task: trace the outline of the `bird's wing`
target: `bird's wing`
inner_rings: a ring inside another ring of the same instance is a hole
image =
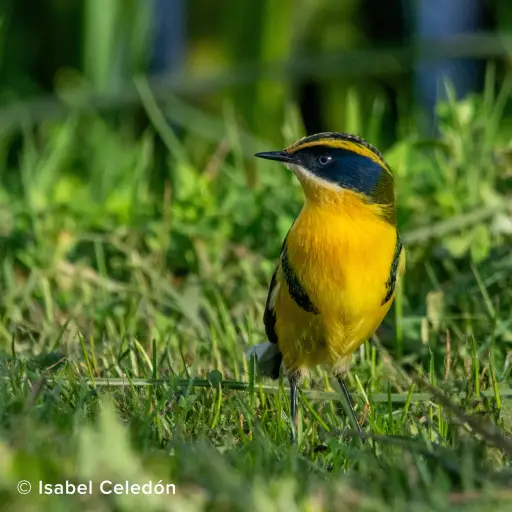
[[[386,304],[393,296],[396,286],[397,280],[404,271],[405,263],[405,252],[398,232],[397,235],[395,249],[388,279],[386,282],[386,294],[383,300],[382,305]]]
[[[272,276],[266,302],[263,319],[266,333],[268,340],[272,343],[277,344],[278,341],[275,329],[276,319],[275,304],[275,300],[278,289],[277,274],[279,267],[279,261]]]
[[[281,253],[272,276],[267,297],[263,319],[266,333],[268,340],[272,343],[277,344],[278,342],[277,334],[275,330],[276,320],[275,302],[279,287],[277,276],[281,263],[281,259],[289,233],[293,224],[292,225],[283,242],[281,249]]]
[[[291,297],[297,305],[307,312],[315,314],[318,314],[318,310],[309,297],[307,292],[300,282],[289,260],[287,246],[288,235],[293,227],[293,223],[282,244],[281,253],[272,277],[267,298],[264,315],[264,322],[267,338],[272,343],[277,343],[278,339],[275,329],[276,320],[275,301],[281,284],[278,279],[278,272],[281,271],[281,275]]]

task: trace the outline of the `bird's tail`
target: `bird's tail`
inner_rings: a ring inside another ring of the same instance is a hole
[[[280,367],[282,362],[282,355],[277,345],[268,341],[251,347],[245,353],[247,360],[251,361],[251,355],[254,355],[261,376],[266,376],[275,379],[279,378]]]

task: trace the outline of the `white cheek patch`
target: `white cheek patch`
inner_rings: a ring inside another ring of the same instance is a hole
[[[287,168],[294,173],[296,174],[301,171],[300,170],[301,168],[304,172],[306,170],[304,169],[299,166],[295,164],[287,163],[285,163],[285,167]]]
[[[320,184],[321,186],[329,189],[336,192],[343,192],[344,188],[336,184],[320,178],[312,173],[304,167],[294,164],[286,164],[286,167],[292,171],[299,179],[301,178],[309,181],[313,181]]]
[[[309,171],[305,168],[299,165],[295,164],[286,164],[286,167],[290,170],[298,177],[303,177],[307,179],[315,179],[316,177]]]

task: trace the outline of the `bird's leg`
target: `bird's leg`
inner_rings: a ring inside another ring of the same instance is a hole
[[[297,387],[298,379],[296,374],[292,374],[287,378],[289,378],[290,388],[290,404],[292,424],[291,427],[291,445],[295,444],[296,439],[297,421]]]
[[[361,427],[355,411],[353,405],[350,395],[347,389],[344,381],[343,378],[342,378],[338,376],[337,379],[340,386],[345,396],[353,419],[359,433],[362,433],[362,429]]]

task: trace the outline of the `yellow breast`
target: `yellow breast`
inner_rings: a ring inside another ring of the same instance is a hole
[[[371,336],[382,321],[391,304],[391,300],[383,304],[397,240],[397,233],[394,226],[381,219],[373,207],[363,203],[356,193],[346,192],[344,207],[327,207],[325,203],[307,202],[289,233],[287,240],[288,259],[306,293],[318,310],[318,314],[306,312],[294,302],[288,291],[282,270],[278,273],[279,289],[275,300],[276,318],[276,331],[286,367],[292,369],[320,364],[327,364],[335,367],[343,363],[358,346]],[[403,270],[403,260],[399,269],[399,275]]]

